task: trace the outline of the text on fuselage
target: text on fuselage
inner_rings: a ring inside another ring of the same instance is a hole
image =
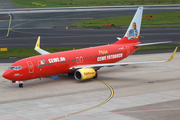
[[[120,53],[118,54],[109,55],[105,56],[99,57],[98,56],[97,61],[101,61],[114,59],[121,58],[123,55],[123,53]]]
[[[108,50],[99,50],[99,55],[106,54],[108,54]]]
[[[62,62],[66,60],[65,57],[59,57],[61,58],[57,57],[55,58],[48,59],[49,63],[51,63]]]

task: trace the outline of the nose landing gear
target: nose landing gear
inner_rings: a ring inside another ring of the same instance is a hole
[[[23,88],[23,83],[19,83],[19,88]]]
[[[19,84],[19,88],[23,88],[23,81],[12,81],[12,83],[16,83]]]

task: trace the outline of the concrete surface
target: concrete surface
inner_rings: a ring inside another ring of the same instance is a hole
[[[28,81],[24,84],[24,88],[19,88],[17,84],[13,84],[9,81],[1,77],[0,78],[0,120],[8,120],[12,119],[19,120],[51,120],[59,119],[70,120],[101,120],[99,119],[108,120],[118,120],[116,119],[125,120],[179,120],[180,116],[180,109],[179,105],[180,101],[180,62],[179,63],[180,56],[180,52],[178,52],[172,61],[166,63],[144,64],[132,65],[126,66],[106,67],[100,69],[98,78],[96,81],[95,79],[83,81],[78,81],[73,79],[69,79],[66,75],[60,75],[59,80],[52,80],[49,78],[44,78],[41,80],[37,79]],[[122,61],[120,62],[150,61],[151,60],[167,60],[171,55],[171,53],[164,53],[160,54],[136,55],[130,56]],[[0,63],[0,77],[10,64],[10,63]],[[99,80],[107,83],[105,84],[97,80]]]

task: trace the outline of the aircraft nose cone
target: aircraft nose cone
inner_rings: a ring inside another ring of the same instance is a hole
[[[7,70],[7,71],[4,72],[2,76],[7,79],[11,80],[11,72]]]

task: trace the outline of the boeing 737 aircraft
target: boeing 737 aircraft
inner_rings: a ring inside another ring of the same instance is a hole
[[[126,33],[123,38],[118,38],[118,41],[112,44],[95,47],[88,48],[54,53],[50,53],[40,48],[40,35],[38,38],[35,48],[35,50],[41,54],[41,55],[31,57],[20,60],[14,63],[8,68],[3,75],[3,77],[10,80],[14,83],[19,83],[19,87],[22,88],[23,86],[23,81],[38,78],[42,79],[41,78],[50,76],[53,79],[58,79],[58,75],[61,74],[65,74],[72,75],[72,73],[76,80],[84,80],[94,78],[98,77],[97,76],[97,70],[98,70],[102,67],[109,67],[119,65],[124,66],[122,65],[136,64],[147,63],[151,63],[166,62],[172,60],[177,49],[177,47],[174,51],[174,52],[169,60],[160,61],[156,61],[136,62],[123,63],[117,62],[127,57],[137,50],[140,46],[152,45],[155,44],[167,43],[170,41],[162,42],[151,43],[141,44],[139,41],[140,30],[141,24],[142,15],[143,11],[143,7],[139,7]]]

